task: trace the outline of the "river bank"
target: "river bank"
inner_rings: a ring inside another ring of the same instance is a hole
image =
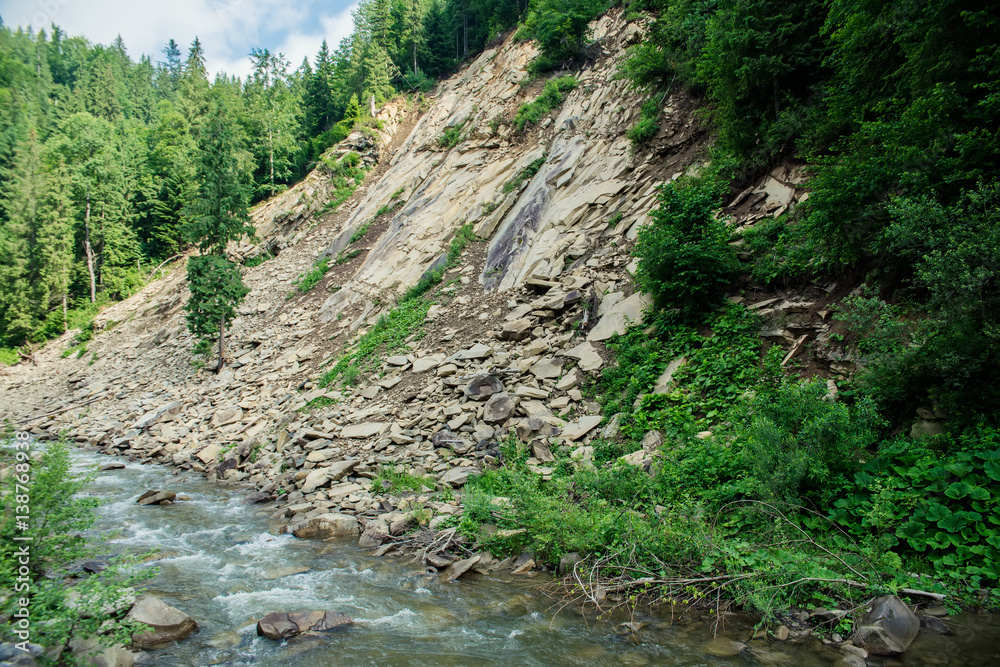
[[[109,552],[160,550],[147,566],[160,568],[147,590],[197,619],[199,632],[178,644],[148,652],[145,665],[251,664],[286,665],[290,655],[302,666],[337,664],[405,665],[446,664],[548,665],[668,664],[756,665],[760,664],[835,665],[846,656],[814,636],[793,642],[751,640],[751,623],[732,615],[719,637],[713,637],[713,621],[689,619],[674,623],[667,613],[639,613],[632,621],[635,632],[618,624],[627,620],[599,621],[570,608],[554,613],[557,602],[541,592],[547,574],[527,580],[505,574],[477,575],[449,584],[410,559],[374,558],[350,540],[313,541],[273,534],[276,524],[266,509],[246,505],[242,493],[214,484],[191,472],[174,472],[161,466],[127,463],[124,469],[104,471],[85,492],[102,500],[97,528],[120,533],[108,543]],[[906,655],[871,664],[901,665],[994,665],[1000,626],[995,615],[964,614],[950,620],[955,636],[921,635]],[[285,645],[255,635],[255,621],[270,611],[303,611],[316,609],[343,610],[355,619],[355,627],[318,638],[292,639]],[[137,506],[136,496],[167,478],[183,499],[169,506]],[[112,460],[93,451],[79,450],[74,454],[78,470]]]

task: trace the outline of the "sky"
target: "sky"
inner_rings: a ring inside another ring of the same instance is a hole
[[[93,43],[109,44],[120,34],[131,57],[137,62],[142,54],[150,55],[154,63],[164,60],[162,50],[171,37],[178,42],[185,58],[188,47],[196,36],[202,41],[209,73],[224,72],[244,77],[251,71],[248,53],[255,47],[283,53],[290,63],[290,70],[296,69],[307,56],[312,63],[324,37],[332,51],[353,29],[351,12],[357,5],[355,0],[165,0],[0,0],[0,15],[5,25],[48,29],[53,22],[71,36],[82,35]]]

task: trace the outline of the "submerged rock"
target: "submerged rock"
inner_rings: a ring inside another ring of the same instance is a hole
[[[319,611],[290,613],[276,612],[267,613],[257,624],[256,631],[258,636],[264,636],[270,639],[275,640],[297,636],[303,634],[309,634],[328,631],[352,625],[354,621],[343,612]]]

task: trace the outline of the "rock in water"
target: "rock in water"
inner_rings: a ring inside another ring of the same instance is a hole
[[[176,493],[167,491],[163,491],[149,490],[141,495],[137,500],[137,504],[142,505],[160,504],[166,502],[172,502],[176,497]]]
[[[256,631],[258,636],[264,636],[273,640],[292,637],[302,634],[323,632],[351,625],[354,621],[344,613],[327,611],[314,611],[297,613],[272,612],[263,617],[257,624]]]
[[[184,639],[198,627],[194,619],[178,609],[166,604],[156,597],[151,595],[145,595],[135,603],[125,618],[140,622],[150,627],[149,631],[137,633],[132,637],[134,644],[141,648],[150,648],[161,644]]]
[[[892,655],[903,653],[919,633],[920,623],[918,618],[897,596],[889,595],[877,599],[871,603],[871,610],[856,629],[852,643],[867,650],[870,654],[883,655]]]
[[[294,526],[292,532],[297,537],[305,539],[325,538],[334,537],[356,535],[360,532],[360,526],[358,520],[350,515],[335,513],[329,513],[312,518],[305,523]]]

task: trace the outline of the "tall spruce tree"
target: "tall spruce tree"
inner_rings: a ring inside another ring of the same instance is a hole
[[[187,213],[190,219],[186,226],[188,240],[198,245],[203,254],[188,259],[188,279],[191,296],[186,306],[188,327],[193,334],[204,341],[218,336],[218,372],[225,364],[225,327],[227,319],[234,317],[238,306],[249,291],[243,283],[239,268],[225,256],[226,244],[254,234],[247,211],[252,183],[249,156],[239,127],[230,110],[232,102],[226,86],[217,85],[213,90],[209,110],[200,134],[197,170],[198,188],[188,207]]]

